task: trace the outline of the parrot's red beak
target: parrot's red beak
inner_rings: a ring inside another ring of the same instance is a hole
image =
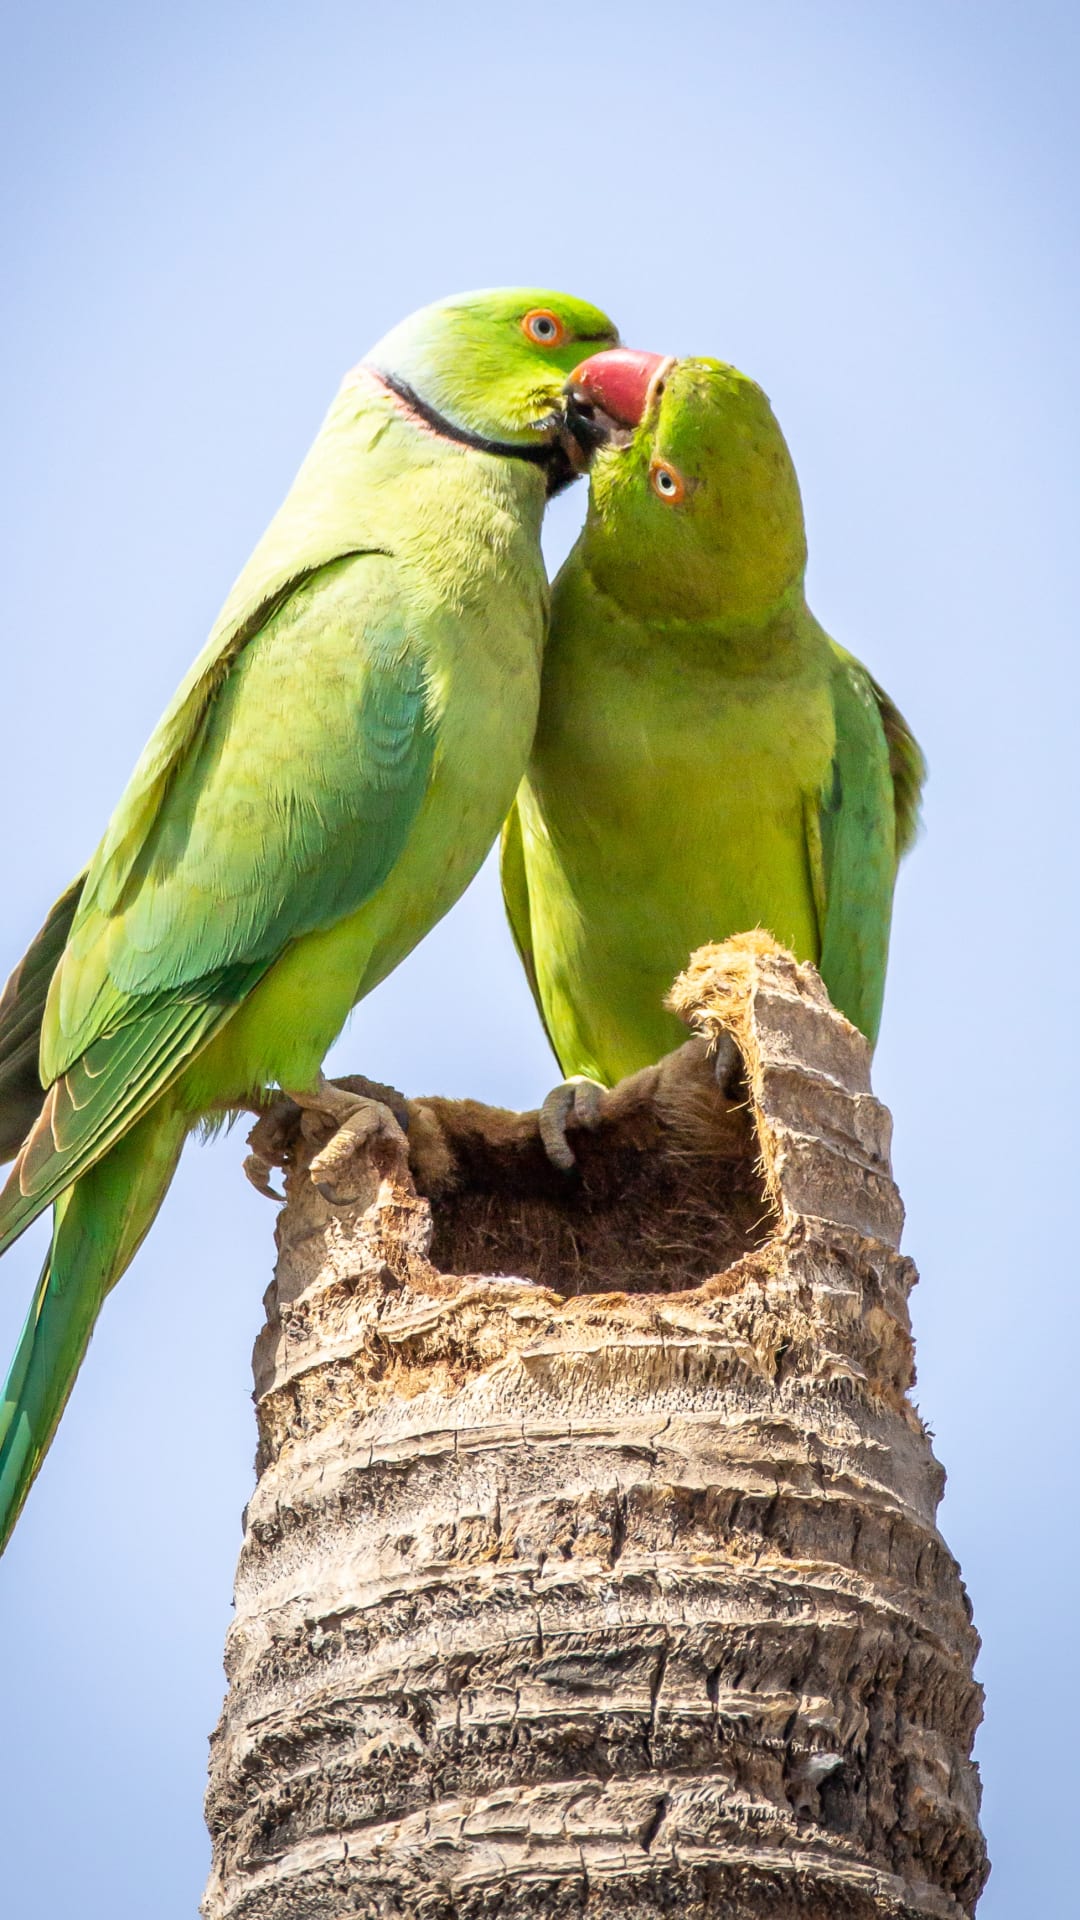
[[[637,428],[644,416],[650,395],[661,369],[668,365],[668,357],[633,349],[616,348],[595,354],[581,363],[569,378],[568,389],[572,399],[596,407],[620,426]]]

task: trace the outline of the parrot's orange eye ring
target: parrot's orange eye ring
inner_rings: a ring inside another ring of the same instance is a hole
[[[650,485],[655,494],[667,504],[678,504],[684,499],[686,490],[685,482],[677,469],[665,460],[657,459],[652,462],[649,475]]]
[[[567,330],[557,314],[550,310],[542,308],[531,310],[521,320],[521,329],[532,344],[547,348],[555,348],[564,344],[567,338]]]

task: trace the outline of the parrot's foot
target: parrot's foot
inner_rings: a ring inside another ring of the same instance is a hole
[[[408,1164],[408,1144],[402,1120],[407,1124],[407,1111],[404,1100],[391,1089],[373,1085],[359,1076],[351,1076],[347,1083],[332,1083],[321,1075],[311,1093],[296,1093],[291,1096],[300,1109],[336,1123],[331,1138],[311,1162],[310,1176],[318,1191],[333,1204],[355,1197],[343,1189],[342,1181],[360,1148],[367,1147],[387,1172],[396,1167],[404,1172]],[[383,1097],[388,1093],[397,1105],[401,1119]]]
[[[243,1164],[243,1172],[256,1190],[276,1203],[282,1203],[285,1196],[272,1185],[272,1173],[287,1164],[289,1149],[299,1129],[302,1116],[300,1105],[283,1095],[262,1113],[246,1139],[250,1150]]]
[[[379,1149],[375,1157],[388,1165],[408,1166],[407,1103],[396,1090],[354,1075],[333,1083],[320,1074],[313,1089],[280,1096],[260,1117],[248,1137],[250,1151],[243,1170],[256,1189],[279,1203],[284,1198],[271,1184],[271,1172],[288,1164],[298,1135],[324,1132],[327,1121],[334,1127],[331,1138],[310,1163],[311,1178],[318,1189],[330,1201],[352,1197],[338,1191],[347,1166],[363,1145]]]
[[[585,1076],[573,1076],[550,1091],[542,1103],[539,1113],[539,1133],[549,1160],[558,1169],[569,1173],[575,1166],[575,1156],[567,1138],[567,1129],[570,1124],[592,1131],[599,1125],[602,1114],[602,1104],[606,1090],[601,1084]]]

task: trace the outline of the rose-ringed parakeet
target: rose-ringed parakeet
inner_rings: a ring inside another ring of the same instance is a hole
[[[596,1117],[595,1091],[657,1059],[686,1035],[663,1001],[694,947],[760,926],[821,972],[833,1001],[873,1043],[880,1023],[896,865],[913,838],[924,768],[921,755],[900,713],[862,665],[828,636],[808,608],[804,592],[806,543],[798,483],[787,447],[762,389],[728,365],[615,351],[598,355],[574,376],[579,395],[628,429],[596,456],[586,526],[555,582],[537,733],[525,778],[504,830],[501,871],[510,921],[545,1027],[564,1073],[582,1080],[549,1096],[544,1127],[554,1159],[571,1164],[563,1127]]]
[[[7,1538],[65,1404],[101,1305],[153,1222],[188,1131],[203,1117],[284,1090],[360,1130],[393,1123],[383,1109],[345,1098],[320,1079],[320,1062],[353,1005],[393,968],[463,892],[495,837],[524,768],[535,722],[548,597],[538,538],[546,497],[584,464],[591,433],[565,409],[565,378],[590,350],[618,338],[605,314],[563,294],[517,289],[460,296],[421,311],[390,332],[345,380],[287,498],[232,591],[213,632],[144,751],[87,871],[59,901],[0,1002],[0,1149],[17,1160],[0,1198],[0,1252],[48,1205],[55,1207],[52,1243],[0,1406],[0,1544]]]

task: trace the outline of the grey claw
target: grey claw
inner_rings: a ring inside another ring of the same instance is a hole
[[[577,1163],[567,1138],[567,1128],[571,1118],[580,1126],[591,1131],[600,1124],[603,1097],[606,1090],[598,1083],[584,1076],[574,1076],[552,1089],[545,1098],[539,1111],[538,1124],[541,1140],[549,1161],[562,1172],[571,1172]]]
[[[564,1083],[551,1090],[545,1098],[539,1111],[539,1134],[549,1161],[558,1169],[565,1172],[572,1171],[576,1163],[574,1154],[566,1139],[566,1124],[574,1103],[574,1086],[570,1083]]]
[[[243,1171],[248,1180],[258,1192],[276,1203],[282,1203],[285,1197],[283,1193],[279,1193],[271,1184],[270,1175],[271,1165],[260,1153],[252,1152],[243,1161]]]
[[[286,1198],[271,1185],[271,1171],[286,1164],[300,1118],[300,1108],[283,1096],[262,1111],[255,1125],[248,1134],[247,1143],[251,1151],[242,1165],[245,1175],[258,1192],[279,1204]]]
[[[726,1096],[730,1096],[733,1083],[742,1063],[741,1053],[736,1042],[730,1033],[725,1032],[720,1034],[713,1052],[713,1063],[715,1079],[721,1093]]]

